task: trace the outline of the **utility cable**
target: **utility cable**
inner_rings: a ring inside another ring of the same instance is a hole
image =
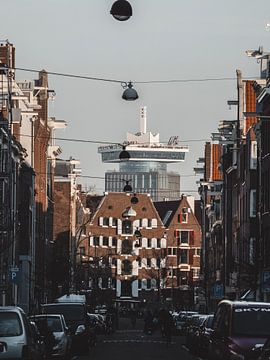
[[[132,144],[116,142],[101,140],[89,140],[83,139],[71,138],[53,137],[53,140],[63,141],[72,142],[91,143],[96,144],[115,145],[125,146],[134,145],[138,145],[138,146],[142,145],[146,145],[149,143],[144,143]],[[12,134],[15,136],[22,137],[32,137],[35,139],[47,139],[47,137],[43,136],[34,136],[25,134],[17,133]],[[179,140],[177,141],[183,143],[192,142],[205,142],[210,141],[209,139],[205,139],[201,138],[203,139],[195,139]],[[167,142],[160,142],[159,144],[164,145],[162,144],[167,145]]]
[[[136,81],[132,81],[133,84],[153,84],[174,83],[178,83],[199,82],[222,81],[228,81],[237,80],[237,77],[215,77],[211,78],[205,78],[183,79],[172,79],[158,80]],[[120,79],[114,79],[95,77],[84,75],[73,74],[51,71],[44,71],[49,75],[53,75],[57,76],[73,78],[89,80],[108,82],[118,83],[122,84],[127,85],[128,81],[118,80]],[[43,70],[32,69],[28,68],[16,67],[14,69],[19,71],[39,73]],[[245,77],[245,79],[256,79],[256,76],[254,77]]]

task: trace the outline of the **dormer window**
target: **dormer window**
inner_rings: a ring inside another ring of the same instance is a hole
[[[190,209],[186,207],[183,207],[181,210],[180,214],[178,216],[178,222],[181,223],[188,223],[188,215],[190,211]]]

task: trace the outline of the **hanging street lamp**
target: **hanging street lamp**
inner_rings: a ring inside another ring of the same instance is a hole
[[[132,15],[132,8],[129,2],[125,0],[119,0],[115,2],[114,2],[111,8],[110,13],[116,20],[121,21],[125,21],[129,19]]]
[[[133,101],[139,98],[137,91],[134,88],[133,90],[133,85],[130,81],[128,84],[126,84],[123,86],[125,89],[123,93],[122,98],[127,101]]]

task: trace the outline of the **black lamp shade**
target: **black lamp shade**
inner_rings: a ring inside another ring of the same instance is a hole
[[[128,184],[126,184],[123,189],[124,192],[132,192],[132,186]]]
[[[129,2],[125,0],[118,0],[112,5],[111,10],[110,12],[113,17],[119,21],[125,21],[129,19],[132,15],[132,8]]]
[[[126,161],[130,159],[130,155],[128,151],[123,148],[124,149],[120,152],[119,157],[119,159],[122,161]]]
[[[128,86],[124,91],[122,97],[124,100],[129,101],[133,101],[139,98],[139,97],[136,90],[132,88],[134,87],[133,86],[131,82],[129,82]]]

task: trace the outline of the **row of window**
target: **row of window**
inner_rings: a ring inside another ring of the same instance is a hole
[[[128,224],[130,228],[132,228],[134,224],[135,227],[146,228],[156,228],[157,226],[157,219],[146,219],[148,218],[138,219],[134,221],[134,222],[130,220],[123,220],[112,217],[99,217],[99,226],[106,227],[114,227],[121,226],[122,224],[122,228],[125,228]]]
[[[143,238],[135,241],[130,240],[126,239],[121,241],[121,250],[122,254],[131,254],[132,250],[133,244],[137,244],[135,245],[142,248],[153,248],[155,249],[166,248],[166,241],[163,237],[163,239],[157,238]],[[118,241],[119,240],[115,237],[99,236],[93,236],[95,237],[90,237],[90,241],[89,246],[93,246],[117,247]]]

